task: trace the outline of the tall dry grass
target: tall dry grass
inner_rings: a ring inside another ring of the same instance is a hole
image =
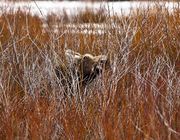
[[[119,16],[110,16],[100,12],[96,14],[89,10],[74,17],[74,25],[66,14],[60,16],[52,14],[45,21],[36,16],[32,16],[29,12],[15,11],[4,11],[0,18],[0,38],[1,42],[0,49],[0,133],[0,139],[93,139],[130,140],[134,139],[177,140],[180,138],[180,58],[180,20],[179,9],[174,8],[172,13],[165,8],[157,5],[151,9],[139,10],[133,12],[127,16],[123,15]],[[82,53],[101,54],[109,54],[111,61],[112,71],[104,73],[100,76],[82,92],[75,87],[73,93],[68,92],[64,94],[64,90],[55,74],[54,69],[57,64],[64,61],[64,48],[69,48]],[[100,24],[101,33],[97,32],[94,22]],[[80,28],[83,22],[89,23],[84,28]],[[96,20],[103,16],[102,20]],[[83,33],[88,30],[90,33]],[[72,98],[68,95],[73,94]]]

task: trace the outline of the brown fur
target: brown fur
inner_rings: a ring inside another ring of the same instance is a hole
[[[65,80],[61,80],[71,85],[72,83],[72,77],[74,76],[78,76],[78,81],[80,85],[85,86],[92,82],[98,75],[102,73],[103,69],[107,70],[106,69],[110,68],[110,62],[107,56],[105,55],[94,56],[90,54],[86,54],[82,55],[78,53],[71,50],[66,50],[65,53],[67,63],[67,67],[63,65],[56,68],[55,71],[58,78],[62,79],[66,78]]]

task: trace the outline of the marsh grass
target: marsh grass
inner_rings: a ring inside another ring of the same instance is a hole
[[[0,91],[0,139],[152,139],[163,140],[161,139],[174,140],[180,138],[180,80],[179,71],[180,73],[180,26],[179,8],[174,8],[171,14],[166,8],[158,6],[143,10],[138,9],[127,16],[123,15],[119,16],[110,16],[102,11],[96,14],[89,10],[79,14],[73,18],[74,22],[70,21],[67,15],[61,16],[53,14],[49,15],[46,21],[41,19],[37,16],[20,10],[16,11],[4,11],[0,17]],[[64,87],[59,83],[54,71],[55,66],[65,61],[64,56],[64,49],[71,49],[81,53],[102,54],[108,54],[111,60],[112,70],[104,73],[82,91],[74,87],[73,97],[70,97],[68,91],[64,94]],[[102,32],[98,33],[94,23],[100,24]],[[89,26],[83,29],[78,27],[81,23],[88,23]],[[77,32],[72,32],[71,26],[75,26]],[[91,31],[87,35],[84,30]]]

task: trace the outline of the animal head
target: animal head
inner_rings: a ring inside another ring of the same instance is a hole
[[[76,52],[69,49],[68,48],[65,52],[65,55],[67,63],[69,66],[77,66],[80,62],[82,58],[82,55],[81,54]]]
[[[103,69],[106,69],[107,67],[108,61],[109,61],[107,56],[105,55],[93,56],[90,54],[87,54],[83,55],[81,62],[81,67],[83,71],[84,74],[91,74],[89,73],[93,74],[98,75],[102,73]]]
[[[80,61],[79,68],[79,74],[81,77],[80,81],[81,80],[83,85],[86,85],[90,83],[99,75],[104,71],[102,70],[108,70],[106,69],[110,68],[110,62],[107,56],[106,55],[102,55],[94,56],[90,54],[85,54],[83,55],[82,56],[82,57]]]
[[[108,56],[104,55],[102,55],[94,56],[90,54],[86,54],[82,55],[78,53],[71,50],[66,50],[65,52],[66,58],[70,68],[74,71],[75,69],[78,72],[79,78],[83,85],[85,85],[93,81],[98,75],[102,73],[102,71],[107,69],[110,68],[110,62]]]

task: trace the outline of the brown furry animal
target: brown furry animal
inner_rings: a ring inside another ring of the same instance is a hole
[[[55,71],[58,78],[62,79],[63,84],[64,83],[67,83],[71,85],[74,78],[77,79],[80,85],[85,86],[92,82],[96,77],[102,73],[103,69],[107,69],[110,68],[110,62],[107,56],[106,55],[102,55],[94,56],[90,54],[86,54],[82,55],[69,49],[65,51],[66,61],[67,65],[63,65],[56,68]]]

